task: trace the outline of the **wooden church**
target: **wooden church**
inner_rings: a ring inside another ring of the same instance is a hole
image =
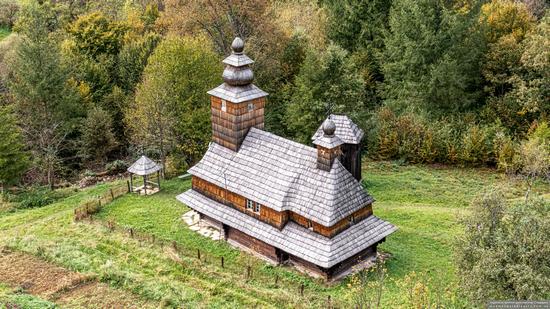
[[[237,246],[246,248],[275,263],[287,263],[311,274],[324,277],[329,280],[347,273],[355,264],[375,257],[377,245],[397,229],[393,225],[374,216],[372,208],[373,199],[361,185],[360,143],[364,134],[348,117],[341,115],[330,115],[312,138],[315,147],[306,146],[264,131],[264,115],[267,93],[252,84],[254,76],[250,66],[254,62],[243,53],[244,43],[239,37],[232,42],[232,54],[224,60],[223,84],[208,92],[211,96],[212,142],[201,161],[188,171],[192,176],[192,188],[176,198],[200,214],[201,219],[218,228],[226,240]]]

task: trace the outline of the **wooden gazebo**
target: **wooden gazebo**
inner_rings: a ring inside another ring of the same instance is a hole
[[[155,162],[144,155],[142,155],[137,161],[128,168],[128,172],[130,173],[130,191],[145,195],[157,193],[160,189],[160,172],[162,167]],[[134,181],[133,179],[134,175],[143,176],[143,185],[141,186],[134,187]],[[157,182],[152,182],[148,175],[153,175],[156,174],[156,178]]]

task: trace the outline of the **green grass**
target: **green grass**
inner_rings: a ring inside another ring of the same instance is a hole
[[[11,30],[8,28],[4,27],[0,27],[0,41],[2,40],[11,34]]]
[[[176,262],[170,249],[129,238],[127,233],[112,232],[98,224],[76,223],[72,221],[73,210],[79,203],[106,190],[110,185],[103,185],[81,192],[54,204],[41,208],[0,214],[0,245],[8,245],[18,250],[41,256],[45,259],[73,270],[92,274],[115,287],[125,289],[164,305],[200,307],[325,307],[328,294],[332,297],[333,303],[345,307],[350,296],[349,279],[331,287],[286,267],[273,267],[230,247],[225,243],[210,240],[190,231],[179,219],[187,208],[175,200],[175,196],[190,187],[190,182],[174,179],[164,183],[161,193],[147,197],[126,195],[106,206],[96,219],[116,221],[120,225],[153,235],[158,239],[177,242],[184,252],[183,262]],[[520,197],[523,193],[523,185],[491,170],[450,168],[419,166],[401,166],[390,163],[367,163],[364,174],[366,187],[377,200],[373,207],[376,215],[395,224],[400,229],[381,245],[380,249],[393,255],[387,263],[388,274],[382,299],[384,308],[404,305],[406,295],[400,286],[405,277],[413,273],[423,273],[429,280],[428,288],[453,287],[457,281],[453,260],[453,240],[461,231],[456,217],[466,212],[472,198],[487,187],[497,184],[506,187],[510,198]],[[549,185],[538,184],[537,192],[550,193]],[[249,264],[253,270],[252,279],[246,280],[244,273]],[[195,257],[197,248],[201,250],[204,261],[199,262]],[[223,270],[218,263],[221,256],[225,258],[226,266]],[[306,285],[304,297],[299,295],[300,284]],[[273,285],[275,276],[280,278],[278,286]]]
[[[0,283],[0,309],[11,308],[34,309],[51,309],[58,308],[55,304],[41,299],[36,297],[32,295],[21,293],[14,291],[7,286]]]

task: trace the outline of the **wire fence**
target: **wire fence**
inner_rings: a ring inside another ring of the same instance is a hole
[[[129,189],[129,184],[126,184],[111,188],[101,195],[96,198],[88,200],[74,210],[74,221],[80,221],[84,219],[89,218],[94,214],[98,213],[104,206],[113,201],[117,198],[126,194],[130,192]]]
[[[123,185],[111,188],[101,195],[96,198],[87,201],[75,209],[74,214],[74,221],[99,225],[105,228],[112,233],[119,233],[142,244],[146,244],[159,247],[163,251],[168,252],[171,260],[185,267],[201,268],[208,267],[216,267],[228,272],[239,274],[245,282],[253,281],[274,288],[284,287],[286,288],[294,286],[296,293],[295,295],[309,300],[318,304],[322,303],[323,307],[330,308],[335,307],[335,302],[331,299],[330,295],[324,300],[319,299],[318,294],[308,290],[304,281],[282,276],[276,273],[268,273],[262,270],[258,263],[252,263],[250,257],[244,261],[238,258],[228,258],[223,255],[213,253],[197,248],[189,247],[177,241],[164,239],[153,234],[130,227],[119,225],[114,219],[104,220],[95,220],[93,215],[98,213],[107,205],[116,199],[130,192],[127,185]]]

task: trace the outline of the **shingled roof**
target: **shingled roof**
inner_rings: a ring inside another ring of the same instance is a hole
[[[341,139],[344,143],[351,144],[360,144],[364,134],[363,130],[358,127],[354,122],[345,115],[336,115],[332,114],[324,121],[332,120],[336,126],[336,130],[335,135]],[[323,136],[323,122],[311,139],[314,141]]]
[[[359,182],[345,168],[337,159],[329,172],[317,168],[317,149],[294,142],[256,128],[251,128],[240,149],[238,153],[212,142],[207,152],[201,161],[189,170],[189,173],[214,184],[278,211],[290,210],[304,217],[326,226],[331,226],[349,215],[374,201]]]
[[[149,175],[158,171],[162,168],[156,163],[147,157],[143,155],[133,164],[128,168],[128,172],[132,173],[133,174],[142,176],[147,175]]]
[[[300,226],[293,222],[288,222],[282,230],[262,222],[239,211],[210,199],[196,191],[190,190],[176,197],[178,200],[199,212],[206,214],[214,219],[241,231],[280,249],[320,266],[328,268],[356,254],[378,242],[395,231],[396,227],[389,223],[380,219],[373,215],[355,224],[332,238],[328,238]]]

